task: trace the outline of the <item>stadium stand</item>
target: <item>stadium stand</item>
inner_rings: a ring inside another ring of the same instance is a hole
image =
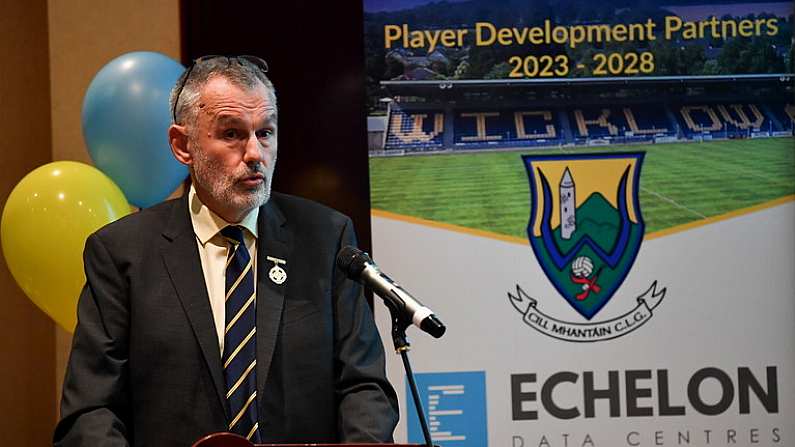
[[[622,110],[628,124],[630,130],[636,136],[641,136],[667,134],[672,134],[674,130],[666,114],[663,105],[660,109],[634,106],[636,107],[625,106]]]
[[[400,108],[392,108],[388,118],[388,125],[385,148],[392,149],[431,150],[441,148],[444,129],[444,113],[440,111],[407,112]]]
[[[554,146],[562,143],[558,129],[556,113],[552,109],[540,110],[516,109],[507,108],[497,111],[469,110],[455,113],[454,126],[454,141],[456,149],[475,148],[473,149],[490,148],[548,146]]]
[[[736,104],[720,103],[680,104],[672,105],[669,110],[663,103],[604,107],[571,107],[561,110],[548,109],[538,110],[516,109],[490,110],[453,110],[453,135],[453,150],[551,146],[576,144],[651,142],[660,137],[676,137],[680,139],[727,138],[746,137],[762,132],[766,134],[791,132],[795,121],[795,106],[788,104]],[[385,150],[419,151],[444,149],[445,112],[440,110],[413,111],[409,108],[393,108],[389,116]],[[562,114],[566,115],[566,120],[561,119]]]
[[[795,105],[789,104],[780,103],[776,104],[771,104],[766,107],[767,113],[771,120],[775,132],[787,132],[792,133],[793,129],[795,126]]]
[[[748,103],[744,104],[731,103],[705,104],[695,104],[681,105],[677,107],[679,123],[685,137],[690,139],[702,136],[708,136],[712,138],[730,138],[751,136],[751,133],[779,131],[783,130],[780,124],[776,124],[779,120],[773,118],[769,113],[764,113],[771,108],[761,104]]]
[[[587,144],[596,140],[625,143],[651,141],[657,137],[674,135],[675,126],[671,125],[666,113],[665,106],[661,104],[651,104],[646,106],[632,105],[627,105],[616,107],[592,107],[571,109],[569,113],[576,129],[574,143],[579,144]]]
[[[690,140],[792,136],[795,128],[795,105],[784,102],[782,98],[791,97],[788,78],[744,78],[728,80],[718,77],[700,79],[658,79],[600,83],[565,80],[543,85],[505,81],[464,81],[454,89],[452,83],[439,82],[411,83],[385,83],[393,93],[387,116],[383,151],[406,152],[476,150],[639,143],[659,143]]]
[[[622,130],[627,128],[626,121],[621,120],[621,116],[615,113],[609,108],[576,108],[571,111],[578,130],[577,135],[581,138],[597,138],[614,137],[619,136],[619,125]]]

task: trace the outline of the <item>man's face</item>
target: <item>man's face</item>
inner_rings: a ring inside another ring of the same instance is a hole
[[[237,222],[249,211],[264,204],[269,198],[277,151],[277,110],[266,87],[261,84],[250,90],[243,89],[220,77],[215,77],[208,81],[201,93],[195,132],[189,132],[188,146],[193,158],[191,169],[196,190],[203,203],[228,221]]]

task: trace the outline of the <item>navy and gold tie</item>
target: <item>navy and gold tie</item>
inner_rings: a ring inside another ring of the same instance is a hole
[[[230,412],[229,431],[239,434],[256,443],[260,442],[258,426],[256,387],[256,300],[253,262],[244,242],[242,227],[228,226],[220,232],[231,244],[226,268],[225,325],[224,347],[222,358],[227,391],[226,396]]]

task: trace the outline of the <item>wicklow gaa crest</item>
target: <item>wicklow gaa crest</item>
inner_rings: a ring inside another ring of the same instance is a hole
[[[639,182],[644,153],[619,153],[615,154],[525,155],[523,159],[530,180],[531,210],[527,231],[530,244],[539,264],[560,295],[586,321],[580,322],[565,322],[543,314],[538,308],[538,302],[518,287],[515,295],[509,293],[513,306],[525,314],[526,323],[549,335],[575,341],[591,341],[614,338],[637,327],[651,317],[651,311],[663,297],[665,290],[656,291],[656,282],[638,298],[638,307],[616,319],[599,322],[591,321],[619,289],[633,265],[642,243],[645,229],[639,202]],[[642,307],[646,308],[645,317],[637,311]]]

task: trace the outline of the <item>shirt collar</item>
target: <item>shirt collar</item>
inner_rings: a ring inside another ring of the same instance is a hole
[[[191,184],[188,197],[190,214],[193,228],[195,233],[202,245],[204,245],[224,228],[232,224],[228,223],[205,205],[200,199],[196,193],[194,186]],[[254,208],[237,224],[245,228],[256,238],[258,237],[257,227],[257,223],[259,208]]]

